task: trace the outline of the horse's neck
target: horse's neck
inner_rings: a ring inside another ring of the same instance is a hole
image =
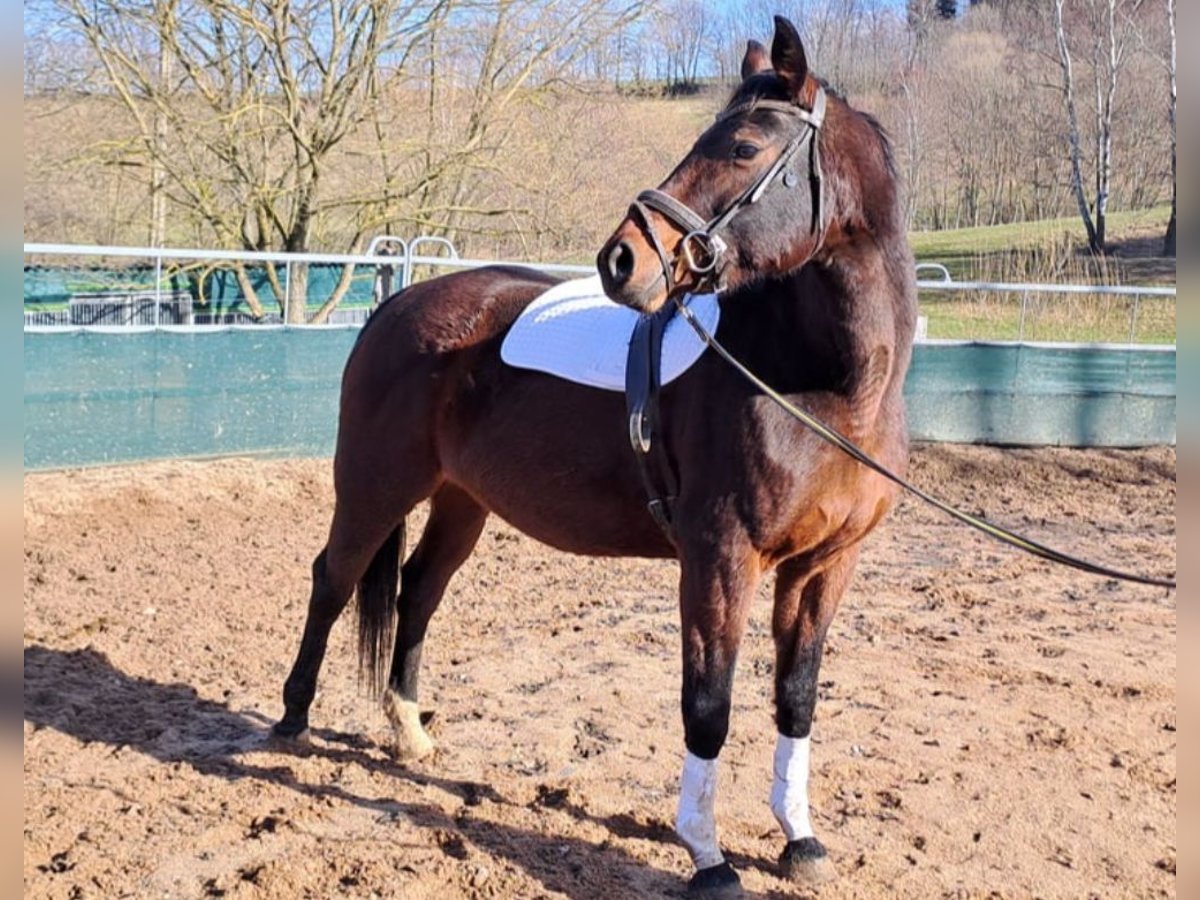
[[[830,106],[828,125],[839,147],[826,160],[826,183],[837,187],[826,192],[831,218],[818,264],[809,267],[824,273],[831,301],[843,311],[843,331],[858,371],[884,347],[895,351],[901,377],[906,369],[916,316],[914,267],[890,147],[878,123],[838,100]]]
[[[773,280],[727,295],[722,302],[721,336],[726,345],[775,387],[788,393],[822,390],[839,390],[846,384],[865,350],[850,297],[829,271],[809,266],[784,280]]]
[[[736,292],[723,302],[721,329],[728,347],[777,390],[796,395],[817,392],[844,398],[838,424],[852,435],[863,436],[873,431],[878,414],[888,400],[898,397],[909,362],[915,318],[915,286],[912,261],[897,200],[895,180],[883,138],[870,122],[841,107],[831,111],[842,139],[864,149],[877,142],[883,156],[876,160],[867,152],[830,155],[827,182],[838,187],[829,193],[832,221],[819,262],[811,262],[791,275]]]

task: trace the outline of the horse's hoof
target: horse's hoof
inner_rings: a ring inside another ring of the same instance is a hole
[[[779,860],[783,876],[794,883],[810,886],[814,886],[830,882],[837,878],[837,872],[824,847],[815,837],[807,837],[799,840],[789,841]]]
[[[294,743],[309,744],[311,739],[310,730],[307,721],[302,720],[296,722],[290,721],[286,718],[274,724],[270,733],[272,739]]]
[[[736,872],[727,861],[718,865],[699,870],[693,875],[688,885],[688,896],[710,900],[736,900],[743,897],[740,880]]]
[[[422,725],[420,712],[416,703],[404,700],[389,691],[383,698],[384,712],[392,726],[393,734],[391,750],[395,760],[402,762],[412,762],[431,755],[435,748],[434,742],[429,738]]]
[[[394,735],[390,748],[393,756],[398,762],[413,762],[430,756],[436,748],[435,743],[422,732],[415,735]]]

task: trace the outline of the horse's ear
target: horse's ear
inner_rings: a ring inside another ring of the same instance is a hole
[[[805,84],[808,74],[807,60],[800,36],[793,24],[787,19],[781,16],[775,16],[775,31],[771,53],[771,61],[776,74],[783,79],[794,96],[799,96]]]
[[[748,40],[745,55],[741,64],[741,75],[744,80],[760,72],[770,69],[771,65],[765,48],[760,42],[753,40]]]

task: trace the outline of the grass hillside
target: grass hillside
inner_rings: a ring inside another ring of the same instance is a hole
[[[1107,259],[1096,261],[1085,253],[1086,237],[1081,219],[1074,217],[954,230],[910,232],[910,241],[918,261],[945,264],[957,280],[984,278],[1008,281],[1022,279],[1064,281],[1073,275],[1083,282],[1146,284],[1175,284],[1175,261],[1158,257],[1171,209],[1165,205],[1149,209],[1111,213],[1108,218],[1108,242],[1112,252]]]

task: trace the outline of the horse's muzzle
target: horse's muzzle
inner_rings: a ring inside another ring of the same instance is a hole
[[[613,301],[644,313],[654,312],[667,300],[665,277],[658,259],[636,226],[627,217],[598,253],[596,264],[605,293]]]

